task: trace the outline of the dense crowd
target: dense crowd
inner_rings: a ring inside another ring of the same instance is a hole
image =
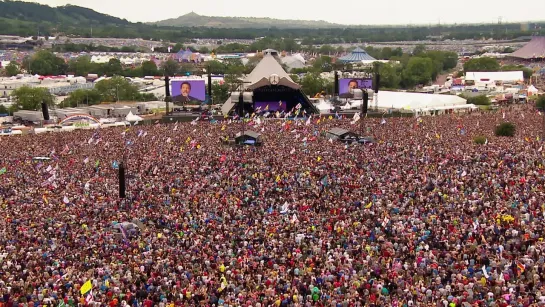
[[[313,118],[309,121],[263,120],[246,128],[262,133],[263,146],[236,147],[225,145],[222,139],[240,130],[241,124],[227,121],[161,124],[0,138],[0,306],[185,306],[503,306],[545,306],[545,248],[543,240],[544,213],[543,115],[530,108],[496,112],[414,118],[364,119],[363,131],[374,138],[376,143],[347,145],[329,141],[324,135],[331,127],[345,127],[359,132],[360,124],[351,125],[350,119]],[[127,194],[125,201],[118,198],[118,166],[123,159],[126,168]],[[517,130],[515,137],[495,137],[494,127],[504,121],[514,122]],[[486,136],[486,144],[476,144],[475,136]]]

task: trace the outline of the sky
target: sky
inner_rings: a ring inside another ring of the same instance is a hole
[[[137,0],[25,0],[53,6],[59,6],[69,4],[87,7],[99,12],[126,19],[133,22],[149,22],[178,17],[192,11],[200,15],[213,16],[267,17],[280,19],[323,20],[334,23],[353,25],[392,25],[425,24],[484,23],[497,23],[500,18],[504,22],[539,21],[545,20],[545,0],[523,0],[515,2],[504,0],[466,0],[448,1],[426,0],[398,0],[358,1],[350,0],[342,2],[327,0],[275,0],[271,1],[257,0],[200,0],[196,1],[178,0],[155,0],[151,1]]]

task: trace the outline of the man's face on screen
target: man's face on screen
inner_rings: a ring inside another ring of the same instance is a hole
[[[189,94],[191,90],[190,85],[188,84],[183,84],[181,87],[181,95],[184,96],[189,96]]]

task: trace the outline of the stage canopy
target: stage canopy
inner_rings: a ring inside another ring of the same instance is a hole
[[[287,72],[283,69],[281,65],[273,55],[267,54],[263,58],[256,66],[252,72],[246,77],[244,81],[247,84],[246,88],[251,90],[265,86],[271,86],[271,76],[274,75],[278,76],[278,85],[282,86],[286,86],[293,89],[300,89],[300,85],[294,82],[293,81]]]
[[[533,37],[532,40],[520,49],[509,55],[511,57],[522,59],[534,59],[538,58],[542,59],[545,58],[545,36],[540,36],[538,37]]]
[[[339,58],[339,62],[340,61],[344,63],[353,63],[365,61],[376,61],[376,59],[371,56],[364,50],[358,47],[349,54]]]

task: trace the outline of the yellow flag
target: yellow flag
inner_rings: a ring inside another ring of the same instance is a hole
[[[368,203],[365,207],[365,209],[368,209],[372,207],[372,202]]]
[[[90,280],[88,280],[88,281],[84,283],[80,289],[80,293],[83,295],[84,295],[92,289],[92,284]]]
[[[436,138],[439,139],[442,137],[437,133],[436,134]]]
[[[182,145],[180,148],[180,152],[183,152],[184,150]]]
[[[280,182],[281,180],[281,179],[280,175],[277,175],[276,180],[276,182]]]
[[[223,132],[226,128],[226,127],[224,124],[221,129]]]
[[[186,138],[186,143],[189,143],[191,140],[192,139],[188,136],[187,140]]]
[[[200,143],[198,146],[197,144],[197,149],[200,149],[201,147]]]
[[[333,119],[333,116],[330,115],[328,119],[331,120]]]
[[[317,158],[317,162],[320,162],[322,159],[319,155]]]

